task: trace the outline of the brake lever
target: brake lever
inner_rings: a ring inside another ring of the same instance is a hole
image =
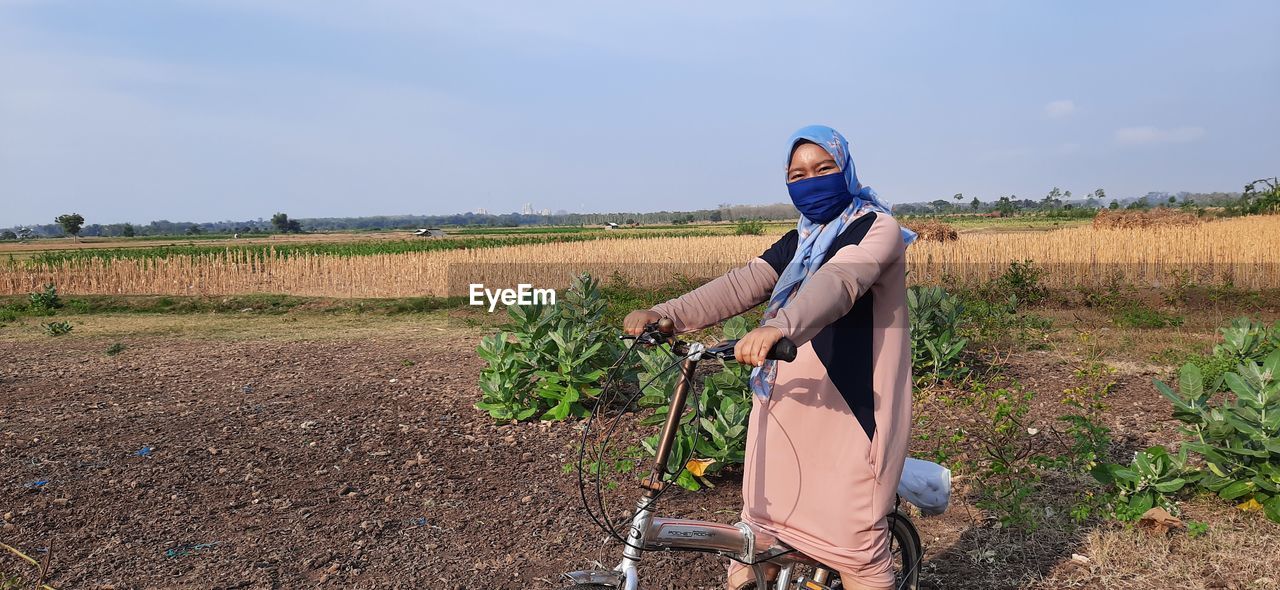
[[[737,343],[738,339],[723,341],[706,349],[703,354],[716,358],[721,359],[732,356]]]

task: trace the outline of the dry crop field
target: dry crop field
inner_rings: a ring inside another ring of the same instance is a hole
[[[464,295],[466,283],[509,285],[528,283],[545,287],[564,287],[573,270],[587,270],[604,277],[617,273],[638,287],[667,283],[675,273],[698,278],[712,276],[759,254],[776,238],[772,236],[668,236],[647,238],[642,235],[628,239],[597,239],[502,246],[500,242],[477,247],[380,254],[377,247],[356,254],[233,250],[121,258],[87,256],[70,260],[0,263],[0,294],[23,294],[50,282],[73,294],[229,295],[247,293],[270,293],[330,297],[391,297]],[[1103,287],[1119,283],[1155,287],[1178,284],[1229,285],[1248,289],[1279,288],[1280,218],[1261,216],[1211,221],[1197,224],[1127,228],[1080,226],[1045,231],[967,232],[954,241],[921,241],[907,251],[911,282],[927,284],[976,285],[999,276],[1011,262],[1030,260],[1047,270],[1046,287]]]

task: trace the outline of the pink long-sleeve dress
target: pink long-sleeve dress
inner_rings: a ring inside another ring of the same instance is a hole
[[[743,520],[841,572],[842,580],[882,588],[893,584],[886,517],[892,510],[906,455],[911,421],[911,356],[905,280],[905,246],[898,223],[889,215],[868,210],[852,221],[826,253],[825,261],[767,326],[775,327],[799,346],[796,360],[779,364],[776,381],[769,400],[755,396],[748,429],[743,488]],[[778,277],[797,249],[798,235],[792,230],[754,260],[682,296],[651,308],[672,320],[680,331],[697,330],[767,302]]]

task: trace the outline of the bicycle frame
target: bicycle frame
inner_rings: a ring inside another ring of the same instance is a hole
[[[773,587],[780,590],[790,585],[793,566],[800,564],[821,568],[820,564],[784,545],[774,543],[762,550],[757,545],[757,534],[749,525],[740,522],[734,525],[687,519],[655,517],[653,505],[663,487],[663,477],[693,381],[695,370],[706,348],[700,343],[673,342],[673,350],[684,359],[680,365],[681,376],[672,395],[667,418],[662,429],[654,463],[648,476],[641,484],[642,494],[631,521],[621,562],[612,570],[579,571],[565,574],[572,582],[580,584],[595,584],[627,590],[637,590],[639,586],[637,567],[644,551],[689,551],[715,553],[751,565],[759,589],[769,588],[765,575],[765,562],[781,568]],[[821,583],[826,581],[826,571],[819,569],[814,581]]]

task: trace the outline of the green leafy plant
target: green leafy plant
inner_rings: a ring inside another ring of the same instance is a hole
[[[1177,514],[1176,504],[1168,496],[1181,490],[1198,478],[1198,474],[1186,473],[1187,450],[1184,446],[1177,455],[1170,455],[1163,446],[1153,446],[1144,450],[1136,452],[1131,463],[1127,466],[1115,464],[1098,464],[1091,472],[1100,483],[1114,486],[1118,493],[1114,505],[1114,514],[1120,520],[1135,521],[1152,507],[1162,507],[1172,513]]]
[[[745,456],[746,431],[752,402],[748,380],[751,368],[727,361],[718,372],[702,380],[702,390],[693,398],[681,420],[679,429],[667,468],[669,473],[679,473],[676,484],[694,491],[709,482],[706,477],[730,466],[743,464]],[[641,351],[639,380],[642,385],[652,380],[642,393],[639,403],[642,408],[652,408],[655,412],[641,421],[642,425],[657,425],[666,421],[668,414],[670,396],[679,377],[678,370],[661,371],[673,361],[669,352],[664,347]],[[749,326],[746,319],[740,316],[726,321],[723,328],[723,339],[739,339],[746,334]],[[660,436],[653,434],[642,442],[644,450],[654,456]]]
[[[1053,328],[1053,322],[1048,318],[1025,312],[1018,312],[1018,300],[1012,296],[1002,301],[991,302],[981,296],[975,297],[962,298],[963,310],[959,331],[973,343],[986,347],[999,347],[1014,346],[1027,349],[1043,348],[1046,344],[1044,335]]]
[[[69,322],[63,321],[41,324],[46,334],[56,337],[70,333],[74,327]]]
[[[763,221],[757,219],[753,220],[744,219],[738,221],[735,228],[735,235],[762,235],[764,231],[764,225]]]
[[[1093,469],[1107,454],[1110,444],[1110,429],[1103,425],[1102,417],[1107,408],[1105,400],[1116,385],[1112,377],[1116,370],[1101,361],[1102,355],[1092,334],[1083,331],[1078,337],[1085,349],[1085,356],[1073,375],[1080,381],[1080,385],[1063,390],[1062,404],[1071,410],[1067,413],[1059,416],[1056,420],[1064,425],[1060,431],[1056,426],[1050,428],[1051,432],[1061,443],[1061,451],[1039,459],[1041,465],[1067,472],[1086,473]]]
[[[1213,403],[1214,392],[1204,387],[1204,379],[1196,365],[1189,363],[1180,369],[1177,392],[1157,379],[1155,386],[1174,406],[1173,416],[1187,425],[1182,430],[1194,439],[1184,444],[1184,448],[1201,456],[1205,463],[1205,469],[1198,481],[1201,488],[1217,493],[1222,499],[1244,503],[1251,500],[1261,505],[1267,518],[1280,523],[1280,350],[1275,350],[1261,364],[1251,360],[1239,365],[1235,371],[1224,374],[1224,381],[1234,398]]]
[[[963,306],[958,298],[935,286],[916,286],[909,289],[907,295],[908,310],[911,328],[913,370],[918,384],[963,378],[969,371],[962,357],[968,339],[959,335],[958,328],[963,311]]]
[[[43,291],[28,294],[28,305],[32,312],[45,315],[52,315],[56,309],[61,308],[63,305],[58,294],[55,284],[46,284]]]
[[[487,363],[480,376],[481,400],[475,407],[489,412],[495,420],[562,420],[570,416],[582,416],[588,413],[583,403],[599,395],[599,383],[620,351],[616,333],[604,323],[606,304],[600,293],[598,282],[585,274],[577,277],[557,305],[512,306],[508,308],[509,322],[496,334],[483,338],[476,352]]]
[[[967,401],[982,417],[976,425],[963,431],[962,435],[977,446],[964,467],[975,477],[976,506],[993,513],[1004,526],[1017,526],[1029,529],[1036,528],[1038,511],[1030,500],[1040,485],[1042,476],[1037,459],[1046,441],[1035,427],[1028,427],[1027,418],[1034,392],[1017,388],[991,387],[983,383],[974,383]]]
[[[1001,276],[984,286],[987,299],[992,301],[1009,300],[1016,306],[1026,303],[1035,303],[1043,299],[1047,294],[1047,289],[1040,284],[1045,271],[1037,266],[1030,260],[1011,262],[1008,268]]]
[[[1233,319],[1231,325],[1218,329],[1223,341],[1213,348],[1214,356],[1229,359],[1238,363],[1253,360],[1260,360],[1280,347],[1280,320],[1270,326],[1247,317]]]
[[[109,356],[114,356],[125,350],[125,346],[121,342],[116,342],[108,346],[104,353]]]

